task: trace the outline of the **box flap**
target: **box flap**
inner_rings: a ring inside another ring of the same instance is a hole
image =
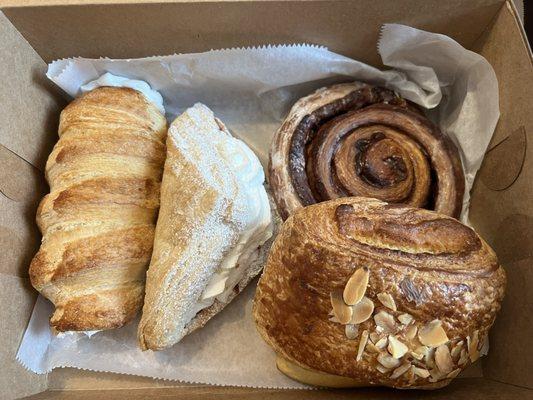
[[[507,3],[499,13],[493,25],[480,40],[476,48],[493,66],[499,80],[501,117],[473,190],[472,205],[470,214],[473,224],[483,237],[492,245],[508,275],[507,295],[492,334],[493,345],[484,366],[484,375],[496,380],[532,388],[531,361],[533,357],[533,349],[524,344],[530,341],[533,330],[533,322],[529,316],[533,314],[533,299],[530,293],[533,286],[533,145],[533,115],[531,105],[533,101],[533,60],[521,25],[511,5]]]
[[[2,109],[0,116],[0,206],[2,210],[0,214],[0,291],[2,298],[1,316],[2,328],[0,344],[3,350],[0,360],[2,367],[0,386],[6,398],[14,398],[42,391],[46,388],[47,377],[36,375],[27,371],[14,359],[35,300],[36,292],[31,289],[27,275],[28,265],[39,244],[40,237],[34,221],[38,199],[47,191],[41,170],[57,134],[57,118],[62,101],[50,91],[44,75],[46,65],[5,17],[0,12],[0,54],[6,55],[0,58],[0,102]]]
[[[225,387],[208,387],[194,386],[175,388],[144,388],[109,390],[88,389],[76,390],[48,391],[29,398],[33,400],[42,399],[66,399],[70,400],[93,399],[125,399],[132,400],[152,398],[165,398],[195,400],[236,399],[267,398],[273,400],[320,400],[325,399],[348,400],[363,400],[371,399],[376,400],[397,399],[430,398],[434,400],[475,400],[499,398],[509,400],[524,400],[531,392],[525,389],[481,378],[459,379],[448,387],[435,391],[427,392],[404,390],[397,390],[382,388],[363,388],[348,390],[278,390]]]
[[[375,46],[379,35],[379,28],[383,23],[395,22],[451,36],[467,47],[471,46],[502,5],[502,0],[424,0],[403,0],[401,9],[381,3],[378,12],[370,12],[377,7],[375,0],[340,1],[261,1],[245,2],[225,1],[217,3],[209,2],[182,2],[171,4],[132,2],[125,4],[52,6],[42,7],[11,7],[3,9],[8,17],[45,61],[76,56],[90,57],[131,58],[178,53],[198,52],[230,47],[305,42],[327,46],[334,51],[373,65],[381,65]],[[50,3],[42,0],[40,4]]]

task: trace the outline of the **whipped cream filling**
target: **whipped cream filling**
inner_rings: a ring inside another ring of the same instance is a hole
[[[250,263],[258,253],[258,248],[266,242],[272,235],[272,230],[270,205],[264,185],[265,175],[260,161],[250,148],[242,141],[232,136],[225,129],[224,125],[217,120],[223,134],[214,136],[213,143],[219,155],[224,158],[236,179],[240,188],[245,194],[246,219],[241,231],[237,242],[223,258],[218,268],[208,282],[193,310],[192,317],[202,310],[212,305],[215,301],[226,302],[235,287],[242,279]]]
[[[105,73],[97,79],[82,85],[80,88],[81,94],[103,86],[120,87],[126,87],[134,89],[142,93],[146,99],[154,104],[163,115],[166,113],[163,105],[163,98],[159,92],[151,88],[147,82],[140,80],[131,79],[114,75],[110,73]]]

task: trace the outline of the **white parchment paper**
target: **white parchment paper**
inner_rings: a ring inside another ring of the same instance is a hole
[[[163,96],[167,117],[170,121],[183,110],[197,102],[204,102],[224,121],[236,136],[244,140],[258,155],[265,167],[271,138],[292,105],[297,99],[322,86],[356,79],[394,89],[406,98],[432,110],[429,115],[452,139],[459,148],[465,171],[467,191],[464,210],[468,209],[468,194],[499,117],[497,80],[493,69],[483,57],[465,49],[448,37],[394,24],[384,26],[378,48],[384,64],[394,70],[383,71],[316,46],[298,45],[226,50],[129,60],[91,59],[78,58],[56,61],[49,65],[48,76],[72,97],[79,95],[80,87],[107,72],[120,76],[145,81]],[[274,354],[256,332],[251,315],[251,304],[255,287],[255,282],[202,329],[190,335],[171,349],[159,352],[140,352],[135,339],[136,321],[120,329],[96,333],[91,337],[75,333],[55,338],[50,332],[48,320],[53,308],[48,301],[39,297],[17,356],[21,363],[34,372],[43,373],[56,367],[65,366],[211,384],[280,388],[302,388],[301,384],[290,380],[276,370]],[[467,222],[467,211],[463,211],[462,219]]]

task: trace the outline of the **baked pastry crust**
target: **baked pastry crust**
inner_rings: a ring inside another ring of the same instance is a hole
[[[489,329],[493,324],[504,294],[506,279],[504,271],[491,248],[471,229],[452,218],[430,211],[385,203],[375,199],[350,197],[324,202],[301,209],[287,219],[273,245],[254,300],[253,314],[260,334],[285,363],[288,374],[307,383],[324,385],[324,379],[317,380],[297,368],[352,379],[350,386],[387,386],[399,388],[436,388],[445,385],[484,352]],[[347,284],[356,271],[364,277],[366,270],[368,283],[365,287],[363,279],[351,279],[350,289],[353,293],[358,283],[364,287],[364,296],[353,308],[345,304]],[[341,324],[332,302],[332,294],[340,291],[342,305],[351,309],[348,324]],[[371,313],[364,316],[358,325],[351,325],[356,314],[355,307],[364,300],[372,302]]]
[[[209,144],[209,134],[215,133],[230,137],[230,133],[205,105],[198,104],[186,111],[171,124],[167,140],[167,158],[165,163],[161,194],[161,207],[156,230],[153,255],[147,275],[146,294],[138,334],[140,346],[143,350],[160,350],[171,346],[196,329],[201,328],[211,318],[222,309],[262,270],[271,242],[262,240],[246,260],[236,259],[236,266],[243,274],[223,303],[216,298],[213,304],[196,312],[198,302],[209,280],[217,270],[226,256],[238,245],[243,230],[242,221],[249,209],[243,202],[247,197],[228,161],[220,153],[225,151]],[[262,236],[268,231],[269,238],[271,226],[267,224],[262,232],[257,232]]]
[[[51,192],[42,199],[37,212],[37,223],[43,235],[41,247],[31,263],[29,272],[32,285],[55,304],[55,310],[50,320],[51,326],[58,331],[102,330],[120,327],[132,319],[142,306],[145,272],[151,256],[156,218],[159,205],[159,190],[165,154],[166,121],[163,115],[137,91],[127,88],[101,87],[83,95],[69,104],[60,114],[59,133],[60,138],[49,157],[46,166],[46,176]]]
[[[457,218],[461,213],[465,182],[459,153],[452,141],[424,116],[419,108],[403,99],[390,90],[358,82],[353,82],[322,88],[296,102],[274,137],[270,151],[269,179],[280,214],[285,219],[299,208],[322,201],[343,197],[356,196],[370,197],[393,203],[400,203],[434,210]]]

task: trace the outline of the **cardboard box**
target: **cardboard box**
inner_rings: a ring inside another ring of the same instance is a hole
[[[0,1],[4,15],[0,15],[0,139],[0,240],[1,352],[0,393],[6,399],[25,397],[78,399],[167,396],[187,398],[243,398],[258,396],[276,399],[325,398],[334,394],[336,398],[403,398],[423,395],[434,399],[529,398],[533,397],[533,322],[530,317],[533,313],[533,201],[533,149],[527,143],[533,129],[533,57],[512,3],[499,0],[401,0],[321,1],[171,2],[161,1]],[[60,92],[49,84],[45,76],[46,64],[55,59],[70,56],[128,58],[180,52],[197,52],[217,48],[278,43],[306,42],[324,45],[337,52],[380,67],[375,45],[381,25],[386,22],[397,22],[451,36],[464,46],[483,55],[493,66],[499,79],[501,117],[473,190],[471,218],[478,231],[496,250],[508,274],[507,297],[492,333],[490,355],[482,360],[481,377],[458,379],[445,389],[430,393],[369,389],[337,391],[292,391],[213,387],[154,380],[146,378],[63,369],[44,375],[31,374],[15,361],[15,356],[37,293],[30,287],[27,272],[29,263],[39,244],[40,237],[34,222],[36,206],[47,189],[43,176],[45,161],[57,137],[58,115],[66,103]]]

